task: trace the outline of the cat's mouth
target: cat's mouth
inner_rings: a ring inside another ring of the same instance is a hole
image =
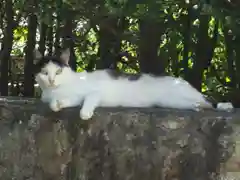
[[[48,88],[50,88],[54,89],[58,87],[58,85],[54,84],[50,84],[49,83]]]

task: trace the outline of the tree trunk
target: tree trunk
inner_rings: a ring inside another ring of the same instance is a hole
[[[240,36],[238,35],[236,35],[235,38],[235,40],[231,41],[231,45],[233,43],[235,44],[232,45],[234,49],[233,51],[236,56],[235,57],[235,62],[234,62],[236,70],[235,71],[236,83],[236,87],[239,91],[240,89],[240,58],[239,60],[240,56]],[[240,106],[240,103],[239,104]]]
[[[53,29],[52,25],[50,26],[48,26],[47,35],[47,40],[48,54],[49,56],[53,55]]]
[[[74,43],[75,45],[73,38],[74,34],[73,36],[74,22],[73,22],[75,15],[73,14],[75,13],[70,10],[66,10],[66,15],[64,32],[63,43],[63,48],[70,48],[70,59],[69,64],[71,68],[72,68],[75,72],[77,68],[76,59],[76,58],[74,50]]]
[[[34,96],[34,75],[32,69],[33,71],[33,61],[34,57],[33,53],[35,48],[36,42],[36,38],[37,20],[37,16],[33,13],[31,13],[28,18],[28,30],[27,41],[26,52],[24,70],[24,96],[26,97],[30,97]]]
[[[60,56],[60,19],[61,18],[57,17],[56,22],[55,36],[54,47],[56,56]]]
[[[56,27],[55,28],[55,39],[54,44],[55,54],[56,56],[60,56],[60,50],[61,50],[60,46],[60,42],[61,26],[62,18],[61,14],[63,6],[62,5],[63,1],[62,3],[62,0],[59,0],[55,2],[57,3],[56,14],[57,16],[55,20]]]
[[[161,37],[163,30],[161,29],[163,24],[154,20],[148,19],[142,19],[140,20],[139,21],[140,37],[139,48],[139,54],[140,68],[141,72],[146,73],[152,73],[158,75],[162,74],[164,71],[163,63],[161,61],[158,55],[158,52],[161,41]]]
[[[189,55],[189,49],[191,42],[191,29],[192,17],[191,19],[192,13],[192,9],[190,9],[193,7],[191,7],[189,8],[188,9],[188,13],[185,17],[185,21],[184,28],[183,36],[184,40],[183,41],[184,45],[183,56],[183,62],[184,76],[185,80],[189,75],[189,69],[188,64],[189,58],[188,53]]]
[[[211,64],[211,62],[216,44],[218,35],[218,24],[215,25],[214,35],[212,39],[208,37],[208,32],[210,16],[206,15],[201,15],[200,20],[200,26],[199,28],[197,38],[198,36],[198,41],[196,47],[196,57],[192,67],[191,74],[190,76],[186,78],[197,90],[201,91],[201,90],[203,75],[204,70]]]
[[[99,38],[99,46],[98,53],[100,57],[100,61],[97,62],[97,64],[96,68],[99,69],[113,68],[115,69],[117,68],[118,54],[120,53],[121,47],[121,34],[124,29],[124,23],[125,19],[124,18],[120,19],[117,17],[112,17],[108,16],[110,17],[103,17],[100,23]]]
[[[39,47],[39,51],[42,52],[40,53],[44,55],[46,47],[46,42],[47,28],[48,28],[46,24],[43,22],[41,24],[40,36]]]
[[[3,41],[3,43],[0,54],[1,66],[1,74],[0,83],[1,95],[3,96],[7,96],[8,94],[8,75],[9,67],[10,55],[12,50],[13,40],[13,36],[14,26],[15,24],[14,19],[13,4],[12,0],[6,0],[5,4],[6,18],[7,25],[5,31]]]
[[[231,42],[233,42],[233,38],[234,38],[232,34],[230,33],[228,28],[226,27],[224,27],[224,34],[226,49],[226,55],[228,67],[228,71],[227,71],[230,77],[231,81],[231,85],[233,85],[233,87],[237,87],[236,76],[236,70],[234,62],[235,58],[234,53],[234,44]]]
[[[4,28],[4,23],[5,9],[4,10],[5,6],[5,2],[3,0],[0,4],[0,29],[3,30]],[[2,42],[0,42],[0,50],[2,46]]]

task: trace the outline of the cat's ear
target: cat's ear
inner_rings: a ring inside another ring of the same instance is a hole
[[[68,48],[66,49],[61,53],[60,58],[63,63],[67,65],[69,64],[70,56],[70,49]]]
[[[39,50],[35,49],[34,52],[34,64],[36,64],[43,56]]]

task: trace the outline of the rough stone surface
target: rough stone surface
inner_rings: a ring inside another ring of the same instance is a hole
[[[79,120],[79,107],[66,109],[58,113],[52,113],[45,105],[34,99],[6,98],[0,97],[0,179],[33,180],[200,180],[221,179],[233,176],[240,168],[239,136],[240,128],[240,110],[231,113],[211,111],[198,112],[161,109],[154,108],[150,109],[113,108],[97,109],[94,118],[88,121]]]

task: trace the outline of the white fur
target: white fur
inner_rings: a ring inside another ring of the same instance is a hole
[[[232,104],[233,103],[228,102],[224,103],[225,102],[221,102],[217,104],[217,109],[220,110],[225,111],[229,111],[229,112],[233,110],[234,108]]]
[[[60,67],[55,64],[51,62],[49,62],[48,65],[43,68],[43,71],[48,73],[47,75],[42,73],[37,74],[36,76],[36,80],[39,84],[41,88],[51,88],[52,86],[53,85],[49,82],[52,81],[54,82],[54,86],[56,86],[56,87],[60,85],[64,82],[67,82],[69,80],[69,76],[73,75],[71,71],[69,71],[69,68],[62,68],[62,72],[61,75],[57,75],[56,72],[61,69]]]
[[[124,78],[115,79],[109,76],[106,70],[99,70],[89,73],[85,72],[77,73],[73,71],[68,67],[64,67],[61,74],[56,75],[56,71],[60,68],[52,62],[46,65],[44,71],[48,71],[48,75],[41,74],[37,74],[36,79],[42,90],[42,101],[49,103],[50,107],[53,111],[58,111],[63,108],[76,106],[82,104],[82,107],[80,111],[80,118],[86,120],[93,116],[96,107],[114,107],[118,106],[127,107],[145,107],[156,106],[168,108],[187,109],[195,110],[197,111],[206,108],[213,108],[211,104],[205,99],[203,95],[194,88],[187,82],[180,78],[176,78],[169,76],[155,77],[145,74],[139,79],[135,81],[129,81],[128,79]],[[54,80],[54,84],[50,84],[48,80],[52,78]]]

